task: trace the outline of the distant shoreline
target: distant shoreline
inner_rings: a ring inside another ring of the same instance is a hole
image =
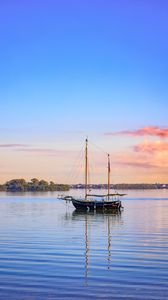
[[[0,191],[13,192],[46,192],[51,191],[49,192],[59,191],[61,192],[68,191],[71,189],[81,190],[85,189],[85,185],[83,184],[70,184],[72,185],[64,184],[59,184],[55,183],[52,181],[48,182],[42,179],[42,180],[36,179],[38,178],[34,178],[28,182],[24,179],[13,179],[9,181],[4,184],[0,185]],[[110,188],[114,190],[147,190],[151,189],[155,190],[162,189],[168,189],[168,184],[166,183],[157,183],[153,184],[141,183],[134,184],[122,183],[120,184],[112,184],[111,183]],[[107,184],[92,184],[88,185],[88,190],[91,189],[99,189],[99,190],[108,188]]]
[[[22,179],[13,179],[9,181],[8,181],[4,184],[0,185],[0,191],[13,192],[37,192],[56,191],[68,191],[70,188],[70,186],[65,184],[59,184],[52,182],[54,181],[47,182],[47,181],[42,179],[40,180],[36,178],[34,178],[27,182],[25,179],[21,178]]]
[[[168,184],[159,183],[151,184],[147,184],[143,183],[139,184],[130,184],[123,183],[119,184],[111,184],[110,187],[111,189],[118,190],[140,189],[142,190],[151,189],[168,189]],[[106,184],[94,184],[92,185],[88,185],[88,189],[107,189],[108,187],[108,185]],[[75,189],[85,189],[85,185],[81,184],[77,184],[75,185],[71,185],[70,188]]]

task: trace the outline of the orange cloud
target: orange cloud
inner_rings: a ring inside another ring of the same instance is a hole
[[[116,161],[114,164],[125,166],[136,167],[137,169],[137,167],[149,169],[150,168],[156,168],[156,166],[151,164],[149,161],[144,161],[146,162],[139,160],[138,162],[137,160],[135,161],[134,159],[128,158],[128,159],[123,161],[119,160],[121,161]]]
[[[124,153],[120,153],[115,156],[113,164],[118,165],[128,166],[138,168],[136,167],[149,169],[150,168],[160,168],[163,170],[168,167],[168,142],[160,141],[151,142],[147,141],[143,142],[133,147],[133,153],[132,151],[128,151]]]
[[[168,143],[166,142],[160,141],[150,142],[146,141],[144,142],[134,146],[133,148],[135,152],[144,152],[152,154],[152,153],[159,152],[168,151]]]
[[[128,153],[117,155],[118,156],[114,157],[114,161],[112,161],[112,165],[117,165],[133,167],[137,168],[144,168],[148,169],[151,168],[155,168],[156,166],[156,165],[151,159],[151,158],[144,156],[146,155],[134,153],[128,152]]]
[[[164,138],[168,137],[168,128],[162,128],[158,126],[145,126],[145,127],[135,130],[127,130],[115,132],[109,132],[105,134],[108,135],[123,135],[140,136],[144,136],[146,135],[151,136],[155,136]]]

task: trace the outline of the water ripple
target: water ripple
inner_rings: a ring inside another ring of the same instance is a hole
[[[1,198],[0,207],[0,295],[0,299],[24,300],[45,299],[133,299],[164,300],[168,298],[167,278],[168,270],[168,209],[168,201],[155,199],[151,204],[151,200],[147,199],[139,201],[125,201],[125,211],[119,215],[106,214],[78,213],[71,208],[64,205],[59,201],[48,198],[36,199],[34,204],[33,199],[24,197],[17,202],[16,198],[9,197],[7,201]]]

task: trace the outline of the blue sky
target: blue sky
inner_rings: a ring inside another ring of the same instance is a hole
[[[64,141],[77,134],[74,140],[76,144],[87,134],[95,137],[99,144],[105,145],[103,134],[108,131],[131,130],[148,126],[155,126],[166,127],[168,111],[167,99],[168,93],[168,62],[167,58],[168,48],[168,17],[168,1],[121,0],[113,1],[31,1],[7,0],[0,4],[0,40],[1,46],[0,67],[0,97],[1,101],[0,124],[2,143],[27,143],[32,144],[37,142],[47,146],[55,140],[59,142],[55,147],[62,148],[69,145]],[[124,143],[129,144],[130,138]]]

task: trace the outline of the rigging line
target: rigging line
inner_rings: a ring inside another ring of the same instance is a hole
[[[87,158],[88,164],[87,163],[88,177],[88,189],[91,183],[90,170],[90,160],[91,162],[90,158],[90,149],[89,148],[90,148],[88,144],[88,152],[89,154],[87,154]]]
[[[90,140],[90,144],[91,144],[97,148],[97,149],[101,150],[104,154],[108,155],[110,153],[105,151],[103,151],[105,150],[101,147],[97,145],[91,141]],[[114,186],[114,181],[113,184]],[[115,190],[114,187],[113,189]]]
[[[78,176],[78,181],[79,180],[79,176],[77,175],[79,175],[83,167],[83,164],[82,163],[84,159],[84,156],[82,152],[81,154],[83,155],[80,155],[80,161],[78,162],[78,166],[76,166],[75,170],[76,170],[71,176],[71,181],[74,181]]]
[[[83,171],[83,166],[81,162],[83,162],[83,158],[82,158],[80,163],[79,168],[78,167],[75,174],[74,172],[74,174],[71,178],[72,181],[78,183],[81,181],[82,183],[83,181],[81,174],[83,174],[82,169]],[[76,181],[76,178],[78,180]]]
[[[79,182],[79,175],[81,174],[81,170],[83,170],[84,166],[83,162],[84,160],[84,151],[82,151],[80,157],[80,161],[78,162],[78,166],[74,169],[77,171],[73,173],[75,174],[72,174],[71,180],[75,180],[78,176],[78,184]],[[83,178],[82,181],[83,183]]]
[[[75,172],[71,175],[71,183],[73,183],[77,176],[78,176],[78,173],[80,172],[80,169],[81,169],[81,162],[79,163],[79,167],[77,166]],[[80,160],[81,161],[81,160]]]
[[[96,148],[100,150],[105,154],[107,155],[109,153],[105,151],[103,151],[105,150],[91,141],[89,139],[89,143],[96,147]]]
[[[95,147],[91,146],[92,151],[90,151],[91,164],[90,165],[91,172],[93,176],[92,176],[94,180],[92,183],[95,183],[95,185],[98,179],[98,183],[100,183],[98,178],[103,175],[104,176],[106,176],[106,173],[104,173],[106,169],[106,164],[102,159],[102,151],[96,149],[96,151],[95,152]],[[103,154],[104,156],[104,152],[103,150]],[[98,156],[96,154],[97,152]],[[94,152],[93,150],[94,148]],[[104,168],[104,172],[103,170]],[[107,154],[106,155],[107,157]]]
[[[94,156],[91,150],[90,152],[89,169],[91,175],[90,176],[90,183],[92,180],[92,185],[94,183],[95,171],[94,165],[96,165],[95,162]]]
[[[90,159],[88,159],[88,186],[90,186],[91,182],[91,178],[90,171],[91,170]],[[91,188],[89,188],[89,189],[90,189]]]
[[[73,175],[74,170],[77,164],[79,159],[80,159],[81,162],[81,157],[83,154],[84,145],[83,145],[77,156],[74,160],[72,166],[70,168],[68,174],[67,172],[66,180],[71,179]]]
[[[93,168],[93,162],[94,158],[93,160],[93,155],[91,147],[89,147],[90,149],[89,150],[89,154],[88,169],[88,174],[89,184],[91,184],[91,181],[93,185],[93,173],[94,175]]]

